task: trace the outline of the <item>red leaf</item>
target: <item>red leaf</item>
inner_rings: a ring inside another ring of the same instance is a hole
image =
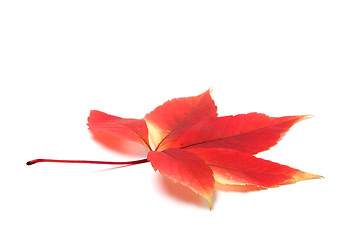
[[[92,111],[88,119],[88,125],[91,130],[143,144],[151,150],[148,136],[150,136],[156,150],[148,153],[147,159],[127,162],[94,161],[82,160],[70,160],[38,159],[27,162],[28,166],[41,162],[84,163],[91,163],[121,165],[132,165],[151,162],[153,168],[169,178],[186,186],[205,198],[211,208],[214,185],[214,181],[228,187],[237,187],[240,192],[277,186],[320,177],[319,175],[312,174],[253,156],[257,153],[268,149],[278,143],[282,136],[297,122],[308,117],[307,115],[300,116],[270,117],[264,114],[258,113],[241,114],[235,116],[217,117],[215,104],[209,90],[197,96],[173,99],[164,103],[145,116],[144,119],[127,119],[114,116],[98,111]]]
[[[176,98],[166,102],[152,111],[144,117],[150,132],[151,139],[153,142],[157,150],[163,150],[168,147],[188,128],[200,121],[209,118],[217,116],[215,103],[214,102],[210,95],[210,89],[205,92],[197,96],[191,97]]]
[[[175,148],[228,148],[251,154],[255,154],[259,152],[264,151],[275,145],[289,128],[297,122],[309,116],[306,115],[302,116],[270,117],[264,114],[256,113],[250,113],[248,114],[242,114],[234,116],[230,116],[208,119],[200,122],[184,132],[172,146]]]
[[[145,120],[140,119],[136,119],[122,118],[107,114],[96,110],[92,110],[88,119],[88,123],[89,129],[95,131],[100,132],[119,137],[127,139],[144,145],[151,149],[149,144],[148,135],[148,131]]]
[[[161,152],[157,151],[150,151],[148,154],[148,159],[151,163],[154,169],[162,174],[167,176],[176,182],[178,182],[188,187],[198,194],[202,196],[207,200],[210,207],[212,202],[212,195],[214,187],[214,179],[212,171],[202,159],[193,153],[186,150],[169,148]]]
[[[220,183],[231,185],[241,185],[245,186],[254,185],[262,188],[275,187],[275,186],[293,183],[300,181],[309,179],[320,178],[321,176],[308,173],[287,166],[252,156],[248,154],[239,152],[235,150],[231,149],[203,148],[201,149],[196,148],[188,150],[200,157],[210,166],[214,173],[215,180]]]

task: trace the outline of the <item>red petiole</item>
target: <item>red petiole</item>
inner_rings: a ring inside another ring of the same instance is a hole
[[[97,164],[101,164],[118,165],[134,165],[148,162],[148,160],[147,159],[143,159],[134,161],[122,162],[101,161],[80,160],[64,160],[46,159],[34,159],[36,160],[29,161],[25,164],[30,165],[32,165],[41,162],[47,162],[66,163],[80,163]]]

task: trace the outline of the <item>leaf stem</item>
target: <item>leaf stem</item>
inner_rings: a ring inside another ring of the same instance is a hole
[[[64,160],[46,159],[34,159],[36,160],[29,161],[26,163],[28,166],[31,165],[41,162],[46,162],[65,163],[78,163],[97,164],[102,164],[119,165],[134,165],[148,162],[148,160],[147,159],[135,160],[136,161],[120,162],[102,161],[81,160]]]

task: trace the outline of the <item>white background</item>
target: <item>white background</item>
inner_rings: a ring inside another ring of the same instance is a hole
[[[347,215],[347,125],[348,33],[348,1],[201,1],[181,0],[171,1],[5,1],[0,2],[0,103],[1,107],[0,128],[0,239],[265,239],[347,239],[346,221]],[[135,143],[121,153],[109,150],[93,140],[86,126],[87,116],[92,108],[122,117],[139,118],[168,99],[199,94],[211,87],[220,116],[256,111],[274,116],[311,114],[315,117],[297,124],[277,146],[259,156],[309,172],[324,175],[323,179],[306,181],[263,191],[247,193],[216,191],[212,212],[202,199],[179,185],[167,181],[148,164],[115,169],[108,166],[42,163],[28,167],[26,161],[38,158],[77,159],[125,161],[140,159],[147,155]]]

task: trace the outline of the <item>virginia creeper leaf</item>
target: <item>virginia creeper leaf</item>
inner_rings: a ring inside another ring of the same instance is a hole
[[[309,179],[320,178],[321,176],[300,171],[300,170],[284,165],[273,162],[231,149],[207,148],[200,149],[196,148],[188,150],[200,157],[210,166],[214,173],[215,180],[219,183],[233,185],[241,185],[245,186],[252,185],[263,188],[275,187],[275,186],[293,183],[300,181]]]
[[[96,131],[127,139],[128,140],[136,142],[144,145],[151,149],[149,144],[148,135],[148,129],[144,120],[138,119],[122,118],[107,114],[100,111],[92,110],[88,119],[88,125],[90,130]]]
[[[248,114],[243,114],[209,119],[201,121],[184,132],[172,146],[174,148],[228,148],[251,154],[255,154],[259,152],[264,151],[275,145],[289,128],[297,122],[309,116],[301,116],[271,117],[264,114],[258,113],[250,113]]]
[[[152,111],[144,117],[145,120],[149,129],[151,138],[157,150],[163,150],[168,147],[188,128],[202,120],[213,117],[217,117],[217,110],[214,102],[210,94],[210,90],[207,91],[197,96],[190,97],[176,98],[166,102]]]
[[[190,152],[186,150],[170,148],[163,151],[150,151],[148,154],[148,159],[151,163],[154,169],[162,174],[167,176],[176,182],[178,182],[188,187],[198,194],[202,196],[207,200],[210,207],[212,203],[212,195],[214,188],[214,179],[212,170],[208,166],[202,159],[195,154]]]
[[[37,159],[26,163],[30,165],[40,162],[56,162],[112,164],[116,165],[121,164],[131,165],[150,162],[155,171],[167,176],[174,181],[183,184],[206,199],[211,208],[215,181],[226,186],[236,186],[244,188],[248,191],[254,189],[260,189],[297,182],[308,179],[320,178],[319,175],[304,172],[291,167],[255,157],[256,153],[267,150],[276,144],[289,129],[297,122],[308,117],[308,115],[277,117],[270,117],[264,114],[256,113],[241,114],[233,116],[217,117],[217,110],[214,102],[210,95],[210,89],[198,96],[178,98],[166,102],[149,113],[142,119],[121,118],[98,111],[92,110],[88,119],[88,125],[90,130],[122,138],[142,144],[152,150],[149,141],[150,136],[155,150],[149,152],[146,159],[127,162],[92,161],[82,160],[71,160]]]

